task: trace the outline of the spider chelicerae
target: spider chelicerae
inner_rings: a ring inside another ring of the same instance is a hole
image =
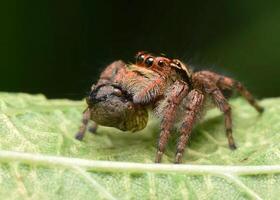
[[[175,163],[181,163],[185,148],[189,140],[194,125],[199,118],[207,99],[210,99],[220,110],[224,114],[226,135],[230,149],[236,149],[236,147],[232,133],[232,119],[231,108],[223,91],[237,90],[260,114],[263,111],[249,91],[239,82],[231,78],[209,71],[201,71],[193,72],[189,66],[177,59],[173,59],[163,56],[157,56],[144,52],[140,52],[136,54],[136,62],[133,64],[127,64],[122,61],[116,61],[111,64],[103,71],[97,84],[92,86],[89,96],[86,98],[88,106],[84,112],[82,124],[76,138],[80,140],[84,137],[88,123],[90,119],[94,121],[91,131],[95,131],[98,124],[106,126],[116,127],[122,130],[135,132],[145,128],[148,120],[148,114],[147,110],[151,109],[161,121],[160,126],[160,131],[156,155],[155,162],[160,162],[172,130],[175,123],[179,122],[179,137],[175,159]]]

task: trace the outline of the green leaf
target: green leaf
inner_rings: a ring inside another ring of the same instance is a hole
[[[137,133],[122,132],[112,128],[100,127],[96,135],[88,133],[82,142],[75,140],[74,136],[80,124],[81,114],[85,106],[84,102],[78,102],[67,100],[48,100],[42,95],[0,93],[0,199],[165,199],[279,199],[280,191],[280,99],[265,99],[260,102],[265,108],[265,112],[261,116],[241,98],[235,99],[230,102],[233,108],[234,136],[239,149],[232,151],[228,148],[224,128],[223,117],[216,109],[210,110],[205,118],[195,128],[184,158],[185,164],[177,165],[173,164],[177,134],[175,133],[167,148],[162,164],[154,164],[155,149],[159,130],[157,120],[151,120],[146,129]]]

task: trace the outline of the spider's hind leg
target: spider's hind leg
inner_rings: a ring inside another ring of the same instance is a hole
[[[231,108],[225,97],[223,95],[219,88],[215,88],[211,93],[211,95],[218,108],[224,113],[225,121],[226,134],[228,139],[228,142],[230,149],[236,149],[236,147],[232,133],[232,121]]]
[[[205,93],[210,95],[212,98],[217,107],[224,113],[225,124],[226,134],[228,139],[229,147],[232,149],[236,149],[236,147],[232,134],[232,121],[231,108],[227,100],[224,96],[222,92],[222,90],[229,89],[227,90],[232,90],[233,88],[230,83],[233,80],[219,75],[215,73],[208,71],[202,71],[194,74],[193,79],[193,81],[196,85],[200,86]]]
[[[264,108],[259,105],[251,93],[239,82],[232,79],[228,77],[222,76],[220,76],[217,82],[217,86],[222,89],[236,89],[251,105],[260,113],[262,113],[264,110]]]
[[[193,83],[198,87],[202,88],[204,92],[212,96],[212,98],[219,109],[224,113],[225,119],[226,134],[228,139],[230,149],[237,149],[232,135],[232,125],[231,108],[229,104],[221,91],[226,90],[231,90],[235,89],[260,113],[264,110],[256,101],[249,91],[239,82],[227,77],[208,71],[201,71],[193,74]]]

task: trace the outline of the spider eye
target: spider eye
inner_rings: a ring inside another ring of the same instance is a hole
[[[136,58],[136,63],[143,63],[145,57],[144,54],[139,54],[141,55],[137,55]]]
[[[152,57],[148,57],[145,61],[145,64],[149,67],[151,67],[153,64],[154,59]]]
[[[165,64],[163,60],[159,60],[158,62],[158,66],[163,67],[165,66]]]
[[[113,94],[118,97],[121,97],[122,95],[122,91],[119,89],[116,88],[113,90]]]

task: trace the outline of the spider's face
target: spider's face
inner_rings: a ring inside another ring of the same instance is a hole
[[[167,75],[171,73],[172,69],[178,70],[182,72],[183,72],[189,79],[192,73],[192,72],[190,68],[179,60],[177,59],[170,59],[166,57],[162,56],[160,57],[156,57],[148,53],[141,51],[143,52],[138,52],[136,55],[136,65],[143,67],[149,68],[152,70],[157,71],[161,71]]]
[[[134,104],[133,103],[130,97],[125,94],[122,90],[114,86],[110,85],[101,85],[94,88],[87,99],[87,103],[91,111],[92,120],[96,122],[101,125],[106,126],[114,127],[124,131],[137,131],[142,129],[146,126],[148,118],[148,114],[146,110]]]
[[[166,57],[156,57],[150,54],[143,52],[138,52],[136,55],[136,65],[142,66],[148,68],[160,68],[164,69],[164,67],[169,67],[170,63],[173,61]]]

